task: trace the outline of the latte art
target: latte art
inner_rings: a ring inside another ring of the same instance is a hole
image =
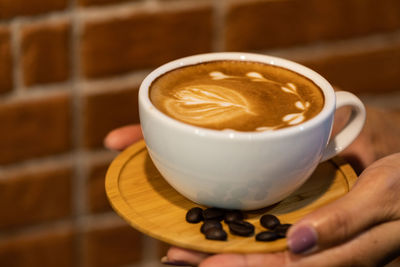
[[[291,71],[274,66],[253,62],[231,61],[213,61],[174,70],[160,77],[150,86],[150,99],[156,107],[166,114],[180,121],[198,126],[219,130],[230,129],[241,131],[264,131],[282,128],[299,124],[313,117],[322,109],[323,103],[322,93],[316,85],[306,78]]]
[[[240,93],[225,87],[214,85],[204,85],[200,84],[185,87],[175,93],[173,98],[167,99],[166,98],[165,105],[167,112],[177,119],[190,123],[209,124],[214,124],[233,119],[241,115],[248,114],[253,114],[247,101]]]

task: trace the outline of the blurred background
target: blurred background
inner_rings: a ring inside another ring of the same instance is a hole
[[[137,91],[141,81],[151,70],[166,62],[183,56],[214,51],[249,51],[280,56],[305,64],[323,75],[334,85],[357,94],[368,105],[368,120],[373,151],[378,158],[400,150],[400,22],[400,0],[392,0],[169,0],[0,0],[0,266],[62,266],[92,267],[97,266],[159,266],[159,259],[165,255],[167,246],[132,229],[112,211],[105,196],[104,179],[108,165],[117,153],[104,150],[103,139],[110,130],[129,123],[138,123]]]

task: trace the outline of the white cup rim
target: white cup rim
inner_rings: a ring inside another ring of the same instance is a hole
[[[172,127],[201,136],[206,136],[225,139],[248,139],[248,140],[279,137],[295,134],[299,132],[317,127],[324,121],[334,113],[336,102],[336,98],[333,87],[326,79],[316,72],[302,65],[286,59],[267,55],[241,52],[217,52],[213,53],[201,54],[186,57],[174,60],[159,67],[146,76],[139,89],[139,105],[158,118]],[[210,61],[215,61],[218,60],[254,61],[282,67],[298,73],[312,80],[322,90],[324,97],[324,105],[321,111],[314,117],[301,124],[271,131],[250,131],[246,132],[230,130],[216,130],[192,125],[179,121],[168,116],[156,108],[151,101],[149,95],[149,90],[153,81],[160,76],[174,69],[182,67]]]

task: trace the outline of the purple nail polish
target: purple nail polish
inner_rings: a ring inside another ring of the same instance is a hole
[[[172,261],[168,260],[168,259],[166,256],[161,259],[161,263],[165,265],[176,266],[191,266],[190,264],[182,261]]]
[[[316,246],[317,242],[317,234],[313,228],[308,226],[302,226],[294,231],[288,238],[288,244],[290,251],[296,254],[299,254],[307,251],[311,249]]]

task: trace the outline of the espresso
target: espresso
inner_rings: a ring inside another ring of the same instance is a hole
[[[247,61],[214,61],[187,66],[175,69],[157,78],[151,85],[149,94],[152,102],[160,111],[173,118],[185,123],[206,128],[218,130],[232,129],[238,131],[259,131],[274,130],[296,125],[304,122],[314,117],[321,111],[324,104],[324,98],[321,89],[309,79],[299,74],[284,68],[262,63]]]

